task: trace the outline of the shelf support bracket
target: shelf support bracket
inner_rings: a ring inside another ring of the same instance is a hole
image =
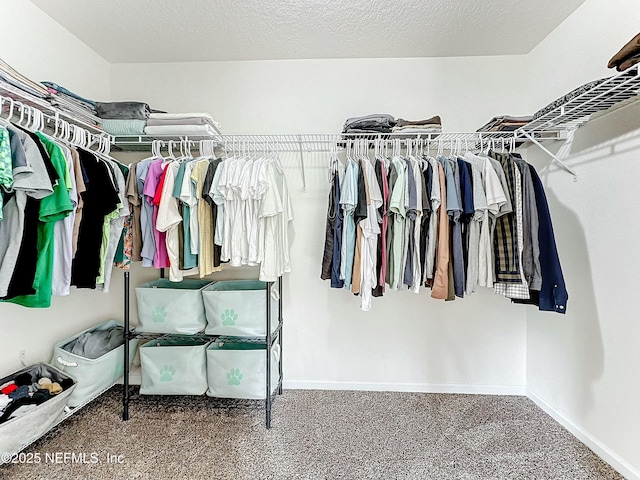
[[[577,182],[578,176],[576,172],[564,162],[558,158],[558,156],[552,152],[541,143],[532,135],[528,132],[524,130],[518,131],[537,146],[545,153],[550,156],[552,160],[556,162],[560,168],[561,168],[572,175],[575,182]]]
[[[302,142],[302,138],[299,134],[298,138],[298,142],[300,157],[301,172],[302,174],[303,189],[306,193],[306,178],[305,169],[304,158]]]

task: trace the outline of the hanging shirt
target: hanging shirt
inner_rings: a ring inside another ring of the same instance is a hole
[[[137,168],[140,162],[136,161],[131,164],[129,173],[127,177],[126,188],[127,201],[128,201],[133,217],[131,225],[132,233],[132,243],[131,257],[132,261],[142,261],[141,253],[142,249],[143,241],[141,225],[141,205],[138,188],[138,183],[136,174]]]
[[[339,182],[337,172],[334,172],[331,181],[331,187],[329,194],[325,226],[325,238],[320,278],[323,280],[331,279],[332,273],[333,256],[335,236],[336,213],[335,202],[336,196],[339,195]]]
[[[404,254],[402,264],[402,284],[410,288],[413,286],[414,276],[414,266],[415,238],[414,234],[417,215],[417,203],[418,197],[414,172],[415,172],[415,163],[409,158],[404,159],[406,167],[406,172],[405,179],[406,183],[405,206],[405,220],[404,243],[403,248]]]
[[[55,223],[54,230],[54,247],[52,281],[52,295],[61,296],[69,295],[70,291],[73,254],[73,246],[74,226],[79,196],[77,191],[75,166],[71,151],[67,146],[59,145],[64,155],[69,175],[64,177],[71,183],[66,185],[69,197],[74,208],[70,211],[68,216],[61,221]]]
[[[33,283],[34,295],[20,296],[14,298],[9,301],[28,307],[45,308],[50,306],[52,293],[52,278],[54,259],[54,249],[55,223],[67,217],[74,207],[69,197],[69,192],[65,180],[70,181],[64,153],[58,145],[43,134],[38,132],[37,136],[49,155],[52,164],[59,179],[58,183],[53,186],[53,193],[40,202],[39,222],[37,231],[38,241],[38,256],[35,276]]]
[[[212,219],[214,231],[211,236],[215,237],[215,226],[217,222],[218,210],[218,206],[215,202],[212,195],[212,188],[215,176],[219,166],[221,163],[221,159],[214,159],[210,161],[203,186],[203,197],[211,209],[212,211]],[[213,251],[213,257],[214,271],[221,270],[221,247],[215,244],[215,240],[214,238]],[[258,226],[257,213],[250,220],[256,227],[256,241],[254,258],[257,258],[257,234]]]
[[[8,130],[0,125],[0,222],[3,218],[2,210],[3,202],[3,190],[9,190],[13,183],[13,164],[12,164],[10,139]]]
[[[339,176],[337,171],[334,176],[334,182],[335,186],[334,191],[334,198],[333,205],[334,211],[335,227],[333,233],[332,258],[331,267],[331,288],[344,288],[344,281],[340,279],[340,258],[342,247],[343,213],[342,209],[340,206],[340,191]]]
[[[199,199],[197,209],[197,213],[199,241],[199,271],[200,279],[214,272],[213,255],[214,232],[213,217],[212,212],[208,205],[205,201],[201,201],[205,176],[209,165],[208,159],[202,159],[196,161],[191,174],[191,179],[196,189],[196,198]]]
[[[393,235],[390,255],[389,259],[390,277],[390,288],[397,290],[402,282],[403,265],[402,263],[403,255],[405,215],[406,215],[405,202],[406,176],[405,172],[406,166],[402,158],[396,155],[392,161],[391,168],[394,169],[396,179],[389,203],[389,210],[392,214],[393,230]]]
[[[168,257],[166,249],[166,233],[160,232],[156,229],[158,205],[154,204],[154,199],[164,173],[164,159],[156,159],[150,163],[147,175],[144,184],[143,194],[146,201],[151,207],[151,224],[155,247],[153,259],[153,267],[157,269],[168,267]]]
[[[357,161],[358,177],[357,176],[358,188],[358,198],[356,208],[354,212],[354,221],[356,224],[356,239],[354,255],[353,270],[351,282],[351,292],[355,294],[359,294],[361,285],[362,249],[362,228],[360,225],[361,220],[365,219],[367,215],[367,207],[370,201],[369,197],[368,186],[365,180],[364,173],[361,161]]]
[[[454,215],[452,222],[452,254],[451,258],[452,262],[454,292],[457,297],[464,297],[465,282],[464,255],[462,237],[462,226],[463,206],[461,182],[461,178],[459,166],[456,158],[448,159],[452,169],[454,178],[456,198],[460,209],[458,215]]]
[[[441,191],[439,175],[438,163],[433,157],[426,157],[432,168],[431,199],[431,215],[429,220],[427,241],[426,260],[425,258],[426,278],[433,280],[436,266],[436,248],[438,236],[438,232],[439,216],[438,212],[442,204],[443,198]]]
[[[507,201],[505,193],[502,188],[499,178],[488,158],[475,155],[468,151],[465,155],[465,159],[473,165],[475,165],[481,174],[487,207],[487,220],[481,222],[479,248],[478,275],[478,285],[485,287],[492,287],[494,282],[494,252],[491,232],[492,230],[492,220],[496,219],[500,213],[500,209]]]
[[[518,154],[512,154],[522,178],[522,188],[523,218],[522,222],[523,234],[522,269],[526,280],[531,290],[540,290],[542,280],[539,259],[540,253],[538,236],[539,224],[534,187],[529,166]]]
[[[41,217],[44,213],[42,203],[27,197],[24,220],[24,232],[16,265],[8,289],[7,298],[13,298],[18,296],[31,295],[37,293],[35,282],[40,251],[39,239],[42,239],[40,228],[42,222]],[[42,160],[46,173],[53,187],[53,193],[43,198],[50,198],[47,202],[53,204],[52,199],[59,199],[60,189],[55,188],[61,179],[53,163],[49,153],[43,144],[38,135],[17,125],[18,129],[25,133],[33,140]],[[14,176],[14,184],[17,182]],[[45,209],[50,208],[45,205]],[[57,196],[52,197],[55,193]]]
[[[447,211],[447,190],[444,169],[440,162],[436,162],[436,166],[438,170],[438,178],[440,186],[441,198],[441,204],[438,211],[438,236],[436,248],[436,269],[433,282],[431,298],[447,300],[448,294],[449,247],[449,219]]]
[[[111,180],[106,164],[96,158],[93,153],[81,149],[79,151],[81,165],[87,177],[86,185],[87,189],[84,195],[84,210],[78,236],[78,248],[72,264],[72,284],[82,288],[96,288],[96,282],[100,269],[100,251],[102,243],[102,233],[105,216],[116,209],[120,201],[118,192]]]
[[[6,195],[3,207],[4,218],[0,223],[0,298],[8,296],[10,284],[15,272],[25,232],[33,245],[33,249],[29,251],[35,261],[37,257],[37,226],[39,210],[39,200],[53,193],[53,187],[40,151],[35,142],[30,136],[14,127],[8,126],[9,131],[15,140],[11,142],[12,154],[24,152],[28,165],[24,167],[18,167],[14,170],[22,169],[20,175],[13,175],[14,181],[12,187],[13,193]],[[34,214],[28,216],[32,219],[27,221],[27,212]]]
[[[377,238],[380,233],[380,225],[378,215],[378,210],[382,205],[383,201],[382,194],[379,188],[374,168],[368,159],[362,159],[361,163],[366,184],[368,187],[369,197],[369,201],[367,205],[367,217],[359,222],[362,232],[361,255],[361,284],[360,288],[361,302],[361,309],[367,311],[371,309],[372,291],[377,282],[377,270],[376,266],[377,260]]]
[[[126,197],[126,176],[128,173],[128,167],[112,160],[111,165],[113,169],[114,177],[120,200],[119,204],[111,218],[109,226],[109,236],[107,241],[102,274],[100,280],[103,284],[103,289],[104,293],[108,293],[110,289],[110,284],[116,253],[120,244],[126,220],[130,216],[129,204]]]
[[[419,251],[421,275],[419,283],[424,285],[427,278],[427,267],[426,262],[429,227],[432,214],[431,211],[431,198],[432,194],[431,190],[433,171],[431,165],[424,157],[421,161],[423,188],[423,212],[422,219],[420,223],[420,238]]]
[[[474,214],[468,225],[468,263],[467,268],[465,293],[469,295],[475,292],[479,277],[480,246],[481,240],[481,230],[483,225],[488,227],[489,218],[487,201],[483,185],[483,179],[482,172],[472,163],[468,163],[471,170],[473,202],[474,206]],[[488,242],[488,228],[487,230],[487,240]]]
[[[220,255],[221,261],[224,261],[222,250],[223,241],[224,237],[225,213],[224,205],[225,201],[225,197],[219,187],[221,179],[226,175],[225,171],[229,162],[229,159],[221,161],[215,173],[209,194],[213,200],[217,207],[217,216],[215,220],[214,233],[214,244],[220,247]]]
[[[169,280],[175,282],[179,282],[183,280],[184,273],[180,270],[179,259],[179,236],[178,231],[181,225],[182,219],[179,212],[178,205],[178,201],[173,195],[178,171],[181,167],[177,161],[169,163],[165,169],[166,173],[163,188],[160,197],[156,227],[160,232],[165,232],[166,244],[170,267],[169,272]]]
[[[519,169],[516,167],[514,171],[515,189],[513,197],[514,201],[516,220],[516,230],[518,245],[518,255],[521,283],[494,283],[494,292],[510,298],[528,299],[530,298],[528,285],[526,281],[522,267],[522,253],[524,241],[524,234],[522,225],[523,217],[522,186],[522,179]]]
[[[516,228],[516,220],[514,212],[510,212],[500,216],[496,221],[495,238],[494,246],[495,250],[496,280],[501,283],[521,283],[521,275],[519,265],[518,244]],[[490,152],[490,156],[499,161],[503,168],[507,179],[508,193],[509,198],[514,198],[515,192],[515,177],[517,168],[512,158],[507,154],[502,154],[495,152]]]
[[[268,189],[265,193],[259,209],[259,218],[264,218],[264,238],[263,257],[260,269],[259,280],[266,282],[276,281],[279,276],[291,271],[289,232],[294,215],[285,175],[278,159],[274,159],[268,163],[267,168]]]
[[[144,195],[145,185],[150,166],[153,161],[162,161],[154,158],[149,158],[139,162],[136,168],[137,186],[141,201],[140,218],[142,241],[141,255],[143,267],[152,267],[156,249],[153,221],[153,206]]]
[[[80,161],[80,157],[78,151],[75,149],[71,149],[71,151],[77,194],[77,202],[74,219],[72,245],[72,257],[75,257],[78,241],[79,229],[82,218],[84,203],[83,195],[86,191],[86,187],[84,178],[85,176]]]
[[[352,158],[348,158],[346,162],[345,172],[342,184],[340,200],[340,205],[343,210],[343,235],[341,245],[340,278],[344,280],[344,287],[350,290],[353,267],[356,233],[356,225],[354,219],[354,213],[358,200],[358,168],[356,163]]]

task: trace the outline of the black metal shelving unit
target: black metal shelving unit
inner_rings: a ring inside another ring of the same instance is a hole
[[[265,389],[264,405],[265,409],[265,422],[267,430],[271,427],[272,409],[274,398],[283,392],[283,380],[282,333],[283,327],[282,304],[282,280],[280,276],[277,281],[278,289],[278,310],[277,327],[272,331],[273,321],[271,311],[271,293],[274,282],[266,282],[266,337],[237,337],[217,335],[195,334],[190,336],[215,341],[223,340],[227,343],[249,343],[266,345],[265,352],[266,356]],[[123,421],[130,419],[129,408],[133,397],[131,393],[129,360],[131,355],[129,344],[130,339],[152,339],[168,335],[164,333],[137,332],[130,327],[130,272],[126,271],[124,281],[124,347],[123,408]],[[214,406],[223,408],[255,405],[256,401],[240,399],[233,399],[209,397],[208,401],[212,402]],[[279,348],[278,383],[275,389],[272,388],[271,365],[273,349],[276,344]],[[171,396],[157,396],[165,399]],[[161,279],[165,272],[161,269]]]

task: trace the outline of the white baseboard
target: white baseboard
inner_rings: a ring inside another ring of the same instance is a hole
[[[324,381],[288,380],[283,383],[283,389],[320,390],[345,390],[368,391],[414,392],[427,393],[475,394],[496,395],[516,395],[523,396],[527,393],[525,386],[483,385],[445,384],[413,383],[371,382],[329,381]]]
[[[559,412],[534,392],[527,388],[526,394],[533,402],[587,446],[622,475],[629,480],[640,480],[640,471],[631,465],[589,433],[574,423],[563,414]]]

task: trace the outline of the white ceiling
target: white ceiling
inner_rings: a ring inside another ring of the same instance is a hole
[[[322,58],[377,58],[524,54],[530,51],[580,5],[583,0],[261,0],[30,0],[111,63]]]

